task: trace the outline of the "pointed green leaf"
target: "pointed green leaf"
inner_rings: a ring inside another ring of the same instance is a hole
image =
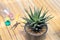
[[[33,22],[29,25],[31,26],[37,22]]]
[[[52,15],[50,15],[46,17],[41,19],[42,21],[47,19]]]
[[[44,18],[48,11],[49,10],[45,11],[44,11],[43,15],[40,17]]]
[[[43,8],[42,8],[39,10],[38,17],[39,18],[41,14]]]
[[[34,24],[33,28],[35,28],[37,25],[38,24]]]
[[[31,8],[29,7],[31,15],[32,17],[33,15],[33,13]]]
[[[38,18],[38,10],[34,8],[33,20],[34,18],[35,22]]]
[[[33,21],[27,18],[22,18],[26,21],[29,22],[33,22]]]
[[[44,21],[46,22],[53,18],[54,17],[49,17],[49,18]]]
[[[30,19],[34,21],[32,17],[26,9],[25,10],[28,15]]]

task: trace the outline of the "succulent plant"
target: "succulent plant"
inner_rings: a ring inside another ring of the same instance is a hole
[[[32,10],[29,6],[30,12],[29,14],[28,10],[25,9],[25,11],[28,15],[29,18],[25,17],[23,19],[28,22],[25,24],[28,25],[29,29],[30,27],[32,31],[37,32],[38,32],[42,29],[43,25],[45,25],[47,21],[48,21],[54,17],[51,17],[51,15],[47,16],[46,15],[48,11],[49,10],[45,10],[42,14],[42,8],[40,9],[36,9],[34,6],[34,12],[32,12]]]

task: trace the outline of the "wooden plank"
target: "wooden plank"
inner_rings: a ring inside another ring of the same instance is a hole
[[[59,2],[60,2],[59,0],[55,1],[57,0],[1,0],[0,1],[0,3],[2,3],[6,5],[14,15],[15,19],[12,21],[10,22],[12,22],[11,25],[12,26],[6,27],[4,24],[3,16],[2,18],[0,15],[0,23],[1,21],[0,26],[1,24],[0,29],[0,39],[5,40],[26,40],[25,37],[25,33],[23,27],[21,25],[17,25],[19,26],[14,30],[10,29],[15,23],[16,21],[20,22],[24,20],[20,19],[20,17],[24,17],[24,14],[22,13],[25,13],[23,9],[24,8],[28,9],[29,6],[29,4],[33,11],[34,6],[37,6],[39,8],[43,7],[43,11],[44,10],[47,8],[49,10],[48,15],[51,14],[53,14],[51,15],[55,17],[53,19],[49,21],[48,27],[48,31],[46,35],[46,39],[44,40],[60,40],[60,36],[59,38],[60,35],[58,35],[60,32],[60,18],[59,20],[60,16],[60,6],[59,8],[60,4]],[[18,1],[19,1],[19,3],[17,2]],[[21,4],[19,5],[20,2]],[[23,25],[22,22],[21,24]]]

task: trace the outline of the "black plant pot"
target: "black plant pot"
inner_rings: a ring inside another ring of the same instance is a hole
[[[28,29],[27,25],[25,25],[24,29],[26,33],[25,37],[26,37],[26,40],[44,40],[48,29],[47,25],[44,25],[45,29],[46,29],[45,32],[41,34],[33,34],[34,33],[28,32],[29,29]],[[27,30],[28,29],[28,30]]]

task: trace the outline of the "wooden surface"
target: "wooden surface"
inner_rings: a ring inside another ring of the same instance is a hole
[[[5,26],[4,22],[4,18],[0,16],[0,40],[26,40],[25,37],[25,33],[22,26],[20,26],[25,24],[22,23],[21,22],[24,21],[19,17],[24,17],[25,12],[23,8],[29,9],[28,8],[29,5],[32,9],[33,11],[34,6],[37,6],[39,8],[43,7],[43,11],[44,10],[47,8],[49,10],[48,15],[51,14],[53,14],[51,15],[55,17],[54,18],[48,22],[48,32],[47,32],[45,40],[60,40],[60,0],[0,0],[0,3],[2,3],[7,6],[14,15],[14,19],[15,18],[12,22],[11,20],[11,26],[7,27]],[[19,23],[20,21],[21,25],[17,25],[19,26],[14,30],[10,29],[15,23],[17,20]]]

